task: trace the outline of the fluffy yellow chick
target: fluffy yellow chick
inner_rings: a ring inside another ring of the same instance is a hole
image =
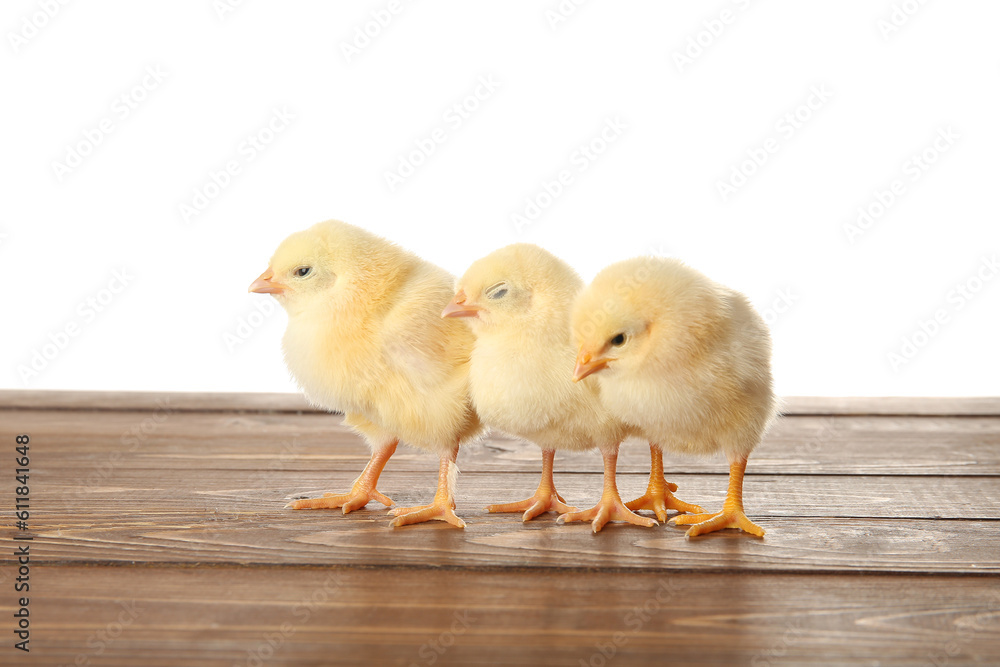
[[[342,507],[345,514],[375,500],[391,507],[392,501],[377,490],[377,480],[399,441],[436,453],[441,459],[437,492],[431,505],[392,510],[392,527],[438,519],[462,528],[465,524],[454,512],[455,463],[459,446],[475,437],[482,429],[468,396],[469,356],[475,339],[462,323],[438,317],[452,295],[453,279],[447,272],[369,232],[339,221],[326,221],[288,237],[277,249],[266,270],[250,287],[251,292],[272,294],[288,312],[288,325],[283,340],[284,357],[291,374],[313,404],[345,414],[344,422],[365,438],[372,451],[372,458],[349,492],[290,502],[293,509]]]
[[[603,403],[615,416],[638,428],[644,437],[673,451],[708,455],[721,449],[730,461],[729,490],[721,513],[680,515],[671,519],[677,524],[693,524],[686,534],[691,537],[732,526],[761,537],[765,532],[745,516],[742,500],[742,483],[749,454],[761,440],[777,410],[770,369],[771,343],[766,324],[743,295],[719,284],[675,259],[637,258],[609,266],[582,292],[573,309],[572,326],[579,347],[574,380],[597,372]]]
[[[543,249],[531,244],[513,244],[474,262],[457,284],[457,293],[441,316],[466,318],[477,337],[471,358],[470,393],[481,420],[490,427],[537,444],[542,449],[543,473],[535,495],[523,501],[489,506],[489,512],[522,512],[524,522],[550,510],[564,513],[560,520],[590,520],[595,533],[610,520],[622,520],[645,526],[657,525],[653,520],[633,514],[621,502],[614,479],[618,446],[629,430],[602,407],[596,382],[573,383],[572,378],[576,350],[571,341],[569,325],[572,302],[584,284],[570,266]],[[579,450],[600,447],[606,462],[605,499],[593,509],[581,513],[567,505],[555,490],[552,469],[556,449]]]

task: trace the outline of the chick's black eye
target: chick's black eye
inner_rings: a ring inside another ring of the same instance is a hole
[[[502,298],[506,295],[508,290],[505,288],[501,288],[489,294],[487,298],[494,299],[498,299]]]
[[[624,344],[625,340],[625,336],[622,332],[610,339],[611,345],[616,346],[620,346]]]
[[[296,268],[294,272],[296,276],[300,277],[304,277],[308,275],[311,271],[311,267],[305,266]]]

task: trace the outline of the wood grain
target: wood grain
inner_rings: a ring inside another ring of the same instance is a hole
[[[732,530],[689,539],[673,524],[648,529],[613,523],[595,536],[587,524],[558,525],[553,514],[522,525],[517,517],[459,512],[469,525],[463,531],[438,523],[392,530],[383,511],[359,511],[344,517],[339,511],[313,511],[292,517],[217,512],[199,502],[186,511],[171,511],[114,521],[91,515],[53,525],[41,521],[32,546],[37,563],[69,562],[230,563],[385,566],[434,564],[451,567],[610,567],[628,570],[688,569],[736,571],[813,572],[1000,573],[999,525],[994,521],[798,518],[756,518],[768,534],[762,539],[753,539]]]
[[[368,448],[333,415],[312,410],[296,395],[187,395],[51,392],[0,392],[0,443],[8,443],[8,454],[0,454],[0,507],[14,507],[13,442],[15,433],[31,434],[32,654],[0,646],[0,665],[414,665],[879,664],[1000,664],[1000,416],[996,399],[796,399],[752,457],[744,489],[748,513],[769,532],[760,540],[730,530],[689,540],[678,527],[611,524],[595,536],[587,524],[557,525],[553,513],[523,525],[517,515],[489,515],[485,504],[526,497],[538,483],[539,451],[532,445],[497,436],[462,451],[457,510],[469,523],[464,531],[436,523],[391,530],[379,505],[344,516],[339,510],[293,511],[283,507],[289,497],[346,489],[368,459]],[[432,455],[401,447],[387,467],[379,487],[400,505],[428,502],[437,473]],[[680,498],[717,509],[726,486],[725,462],[666,455],[666,466]],[[599,456],[585,452],[556,457],[556,484],[567,500],[583,508],[598,499],[601,481]],[[643,491],[648,471],[648,449],[633,441],[621,450],[619,484],[625,497]],[[13,527],[0,527],[5,544],[0,573],[0,615],[13,618]]]
[[[32,611],[37,639],[26,665],[71,664],[78,658],[105,666],[246,665],[263,656],[267,665],[550,665],[747,664],[756,665],[853,664],[912,665],[943,658],[950,664],[1000,664],[1000,580],[990,577],[841,576],[772,574],[632,573],[554,570],[482,571],[398,568],[387,570],[349,568],[133,567],[90,568],[71,566],[45,569],[46,585],[34,594]]]
[[[192,499],[179,497],[178,489],[189,488],[216,512],[237,514],[268,513],[295,498],[317,497],[330,490],[344,491],[350,486],[359,471],[274,470],[258,471],[200,469],[160,467],[152,480],[148,471],[132,469],[119,471],[102,483],[90,485],[74,483],[87,468],[46,468],[46,472],[69,483],[44,484],[35,494],[43,510],[39,516],[113,516],[117,505],[127,499],[131,516],[154,515],[191,506]],[[983,519],[1000,520],[1000,483],[989,477],[747,475],[743,490],[747,509],[756,516],[814,518]],[[458,477],[456,500],[462,513],[479,520],[488,504],[524,499],[533,493],[539,481],[538,473],[464,473]],[[422,473],[385,472],[379,487],[402,507],[422,503],[433,493],[437,473],[430,468]],[[678,485],[677,497],[710,508],[720,508],[725,498],[726,477],[722,475],[674,474],[669,479]],[[556,475],[557,488],[567,501],[584,508],[598,502],[602,488],[601,473],[560,473]],[[629,498],[641,495],[647,487],[647,474],[619,474],[618,485],[622,495]],[[381,508],[374,501],[368,508]]]
[[[15,432],[29,433],[41,449],[38,455],[76,466],[107,466],[113,457],[115,468],[153,469],[170,459],[188,466],[253,470],[284,469],[361,471],[371,454],[363,441],[340,424],[341,417],[323,413],[292,414],[155,412],[151,413],[11,410],[3,414],[0,438],[12,437]],[[1000,475],[1000,417],[844,417],[788,417],[780,419],[751,457],[748,471],[752,474],[821,474]],[[462,449],[458,461],[465,472],[529,472],[538,470],[540,454],[534,445],[498,436]],[[706,459],[667,453],[664,464],[669,472],[725,473],[728,469],[722,456]],[[388,471],[419,472],[437,469],[433,455],[402,446],[389,464]],[[622,449],[617,469],[626,473],[647,473],[649,464],[648,446],[638,441],[629,441]],[[601,469],[597,452],[563,452],[557,456],[557,472],[595,472]]]

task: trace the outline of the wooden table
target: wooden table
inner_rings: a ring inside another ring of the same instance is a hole
[[[438,522],[391,530],[381,505],[354,512],[285,510],[288,498],[346,489],[368,459],[365,445],[339,425],[339,417],[310,410],[298,396],[0,392],[5,556],[0,574],[1,665],[454,665],[805,664],[917,665],[1000,664],[1000,399],[789,399],[785,415],[751,458],[745,486],[747,513],[768,532],[761,540],[731,530],[690,540],[672,524],[649,529],[614,523],[595,536],[587,524],[557,525],[551,513],[523,525],[518,515],[488,515],[485,504],[528,497],[537,483],[540,455],[536,447],[497,437],[461,452],[457,511],[469,524],[463,532]],[[379,488],[402,506],[429,502],[436,479],[436,461],[429,455],[402,446],[387,467]],[[665,465],[681,499],[718,509],[726,489],[725,462],[667,455]],[[601,466],[597,452],[557,456],[556,485],[569,502],[585,508],[599,498]],[[16,434],[30,435],[30,515],[27,531],[14,529]],[[645,489],[649,452],[640,442],[625,445],[618,466],[622,496],[636,496]],[[20,595],[29,596],[30,654],[13,648]],[[16,593],[15,550],[30,544],[30,593]]]

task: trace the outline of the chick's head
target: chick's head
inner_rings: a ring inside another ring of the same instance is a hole
[[[695,357],[716,336],[723,305],[716,285],[696,271],[675,260],[649,257],[643,257],[616,263],[602,270],[574,303],[571,326],[578,353],[574,381],[600,371],[608,375],[632,376],[652,367],[662,369]]]
[[[569,265],[545,250],[532,244],[519,243],[504,247],[474,262],[456,284],[456,294],[443,313],[442,317],[466,317],[474,327],[480,331],[516,327],[524,331],[544,327],[560,333],[565,330],[572,300],[582,287],[582,281]]]
[[[268,268],[250,285],[249,292],[272,294],[290,314],[334,308],[356,297],[352,292],[351,286],[370,286],[385,273],[386,253],[393,248],[388,242],[359,228],[339,221],[331,220],[292,234],[281,243],[270,260]]]

